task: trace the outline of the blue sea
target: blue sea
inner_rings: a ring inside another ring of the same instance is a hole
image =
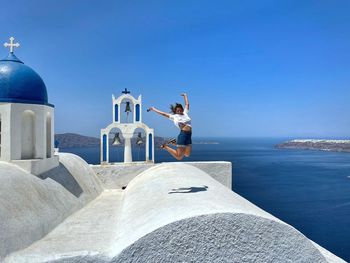
[[[350,262],[350,153],[345,153],[299,150],[275,149],[274,145],[286,140],[282,138],[265,139],[257,138],[222,138],[214,139],[209,139],[219,144],[194,144],[192,154],[188,161],[230,161],[233,165],[233,190],[253,203],[296,228],[309,238],[345,260]],[[72,148],[60,149],[61,152],[72,152],[84,158],[88,163],[99,164],[99,146],[89,148]],[[155,162],[174,161],[167,152],[159,149],[155,151]],[[121,161],[123,154],[123,149],[118,147],[110,149],[111,161]],[[133,151],[133,160],[144,160],[144,147]]]

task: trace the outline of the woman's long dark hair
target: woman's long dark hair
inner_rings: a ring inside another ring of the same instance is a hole
[[[176,114],[176,109],[178,108],[182,108],[180,109],[184,110],[182,104],[178,103],[174,103],[176,104],[171,104],[170,107],[171,112],[174,114]]]

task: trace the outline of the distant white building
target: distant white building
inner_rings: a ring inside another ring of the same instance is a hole
[[[124,162],[129,163],[133,162],[132,155],[132,151],[131,138],[134,136],[137,129],[145,131],[145,137],[146,141],[145,146],[145,162],[154,162],[154,130],[150,128],[142,122],[142,100],[140,95],[137,99],[130,95],[130,92],[125,89],[124,94],[116,98],[112,94],[113,116],[113,122],[105,128],[101,130],[101,155],[100,153],[101,164],[106,164],[110,163],[109,137],[113,129],[121,132],[114,133],[114,146],[116,141],[121,139],[120,136],[124,139]],[[126,118],[127,121],[129,116],[131,118],[131,122],[123,122],[122,118],[122,114],[127,115]],[[125,105],[125,109],[122,110],[122,105]]]
[[[37,175],[58,166],[58,156],[54,156],[54,106],[48,103],[48,99],[46,87],[42,79],[36,72],[26,65],[14,55],[14,47],[19,47],[19,43],[14,43],[14,38],[10,37],[10,42],[3,45],[10,48],[8,56],[0,61],[0,161],[13,162],[29,172]]]

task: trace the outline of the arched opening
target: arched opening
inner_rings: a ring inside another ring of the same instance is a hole
[[[117,109],[119,109],[118,104],[115,104],[114,107],[114,121],[117,122],[119,121],[118,114],[119,114],[119,110]]]
[[[145,149],[146,143],[146,135],[145,130],[141,128],[138,128],[134,131],[131,143],[132,145],[132,151],[133,161],[146,161],[146,153]]]
[[[135,106],[135,118],[136,120],[134,121],[139,122],[140,122],[140,106],[141,105],[137,104]]]
[[[125,98],[121,101],[120,108],[120,123],[132,123],[134,122],[133,117],[134,114],[133,109],[134,111],[133,103],[130,99],[126,98]]]
[[[114,129],[111,129],[108,138],[109,136],[109,143],[108,141],[109,147],[109,163],[119,162],[123,162],[124,160],[124,138],[119,128],[113,128]]]
[[[107,135],[105,134],[103,135],[102,144],[102,161],[105,162],[107,161]]]
[[[52,141],[51,137],[52,133],[52,120],[51,115],[48,111],[46,118],[46,156],[47,158],[51,158],[52,152]]]
[[[149,160],[152,161],[153,161],[153,147],[154,147],[152,142],[153,140],[153,135],[150,133],[148,136],[149,143],[148,152],[149,150],[148,156],[149,154]]]
[[[21,132],[21,159],[33,159],[35,156],[35,115],[33,111],[27,110],[22,113]]]

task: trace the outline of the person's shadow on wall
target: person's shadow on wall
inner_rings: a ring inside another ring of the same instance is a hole
[[[200,187],[185,187],[173,189],[171,189],[171,191],[167,193],[169,194],[180,193],[194,193],[203,191],[207,191],[208,187],[209,186],[204,186]]]

